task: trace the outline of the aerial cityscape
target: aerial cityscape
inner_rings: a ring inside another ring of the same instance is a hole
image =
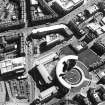
[[[0,0],[0,105],[105,105],[105,0]]]

